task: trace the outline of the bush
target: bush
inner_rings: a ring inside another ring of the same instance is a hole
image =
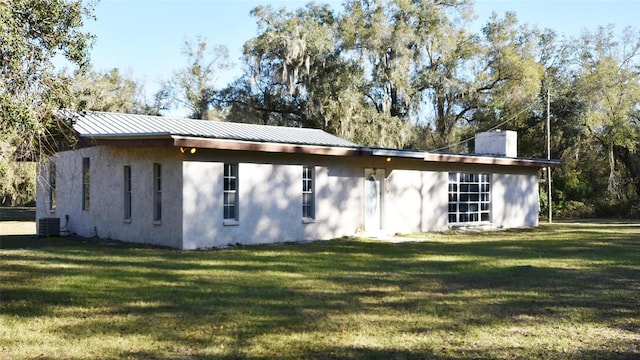
[[[564,201],[554,206],[553,212],[557,216],[565,218],[587,218],[594,217],[596,213],[595,208],[590,204],[586,204],[580,201],[571,200],[569,201]]]
[[[0,205],[5,206],[22,206],[35,203],[36,189],[36,162],[30,162],[0,161]]]
[[[610,218],[619,218],[636,219],[640,218],[640,206],[637,199],[621,200],[608,198],[606,199],[601,199],[595,202],[596,216]]]

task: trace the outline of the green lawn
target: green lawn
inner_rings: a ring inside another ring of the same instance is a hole
[[[0,359],[46,358],[51,359],[118,358],[141,359],[196,359],[200,358],[379,359],[640,359],[640,224],[553,224],[534,229],[488,233],[412,235],[409,242],[396,244],[360,239],[184,252],[171,250],[88,243],[65,239],[36,239],[26,236],[4,236],[0,241]]]

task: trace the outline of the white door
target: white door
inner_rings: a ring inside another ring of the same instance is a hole
[[[383,192],[385,173],[385,169],[365,169],[364,201],[365,232],[372,233],[379,232],[383,226]]]

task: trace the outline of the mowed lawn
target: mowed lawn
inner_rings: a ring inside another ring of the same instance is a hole
[[[44,358],[49,359],[197,359],[202,358],[301,359],[640,359],[640,224],[565,224],[543,225],[536,229],[480,233],[422,234],[409,237],[408,242],[390,243],[364,239],[343,239],[313,243],[244,247],[205,251],[180,251],[113,244],[99,244],[62,238],[36,239],[30,236],[3,236],[0,242],[0,359]]]

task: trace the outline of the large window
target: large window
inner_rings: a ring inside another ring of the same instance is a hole
[[[131,166],[124,166],[124,188],[123,186],[124,192],[124,220],[131,220],[132,214],[132,179]]]
[[[89,210],[90,208],[90,158],[83,158],[82,163],[82,210]]]
[[[233,220],[237,221],[239,219],[238,212],[238,165],[225,163],[224,168],[223,183],[224,181],[223,196],[223,220]]]
[[[314,172],[312,167],[303,167],[302,190],[302,217],[309,220],[314,219],[315,215],[314,188]]]
[[[466,173],[449,173],[449,186],[448,190],[449,196],[449,206],[448,217],[449,223],[465,223],[486,222],[490,221],[490,178],[489,174]]]
[[[153,197],[153,220],[157,222],[161,221],[162,217],[162,166],[158,163],[153,163],[153,190],[154,188]]]
[[[56,163],[52,161],[49,164],[49,192],[48,196],[49,204],[49,210],[56,210]]]

